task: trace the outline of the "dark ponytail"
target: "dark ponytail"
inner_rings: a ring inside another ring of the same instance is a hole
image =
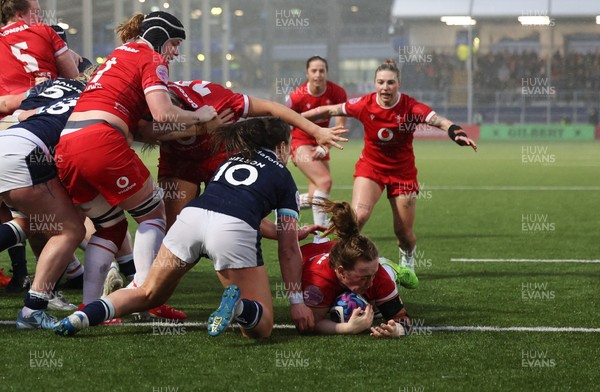
[[[378,259],[378,251],[374,243],[368,238],[360,234],[358,222],[355,214],[349,203],[345,201],[333,201],[326,199],[314,199],[313,204],[319,206],[327,213],[331,213],[330,224],[329,229],[323,234],[327,235],[333,233],[339,238],[339,242],[334,245],[330,252],[329,262],[332,267],[342,266],[346,270],[353,270],[357,261],[362,260],[372,261]]]
[[[276,117],[257,117],[218,128],[213,135],[212,140],[215,147],[224,146],[227,153],[240,152],[245,157],[249,159],[253,156],[255,150],[262,148],[273,150],[282,142],[289,144],[290,138],[290,126],[284,121]]]

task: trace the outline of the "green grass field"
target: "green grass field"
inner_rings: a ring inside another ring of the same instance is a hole
[[[600,144],[596,143],[507,143],[481,144],[478,154],[449,142],[415,141],[415,146],[421,191],[417,207],[415,230],[418,240],[417,269],[422,285],[415,291],[401,290],[401,295],[418,329],[410,338],[378,341],[368,335],[327,337],[298,335],[292,328],[277,328],[268,341],[245,340],[238,330],[230,330],[217,338],[209,338],[205,329],[188,323],[176,326],[154,325],[91,328],[68,340],[43,331],[17,331],[12,324],[23,298],[0,294],[1,344],[0,391],[43,391],[68,390],[101,391],[402,391],[599,391],[600,313],[599,293],[600,263],[559,263],[457,262],[450,259],[599,259]],[[217,305],[222,290],[209,262],[203,261],[183,279],[170,304],[189,313],[190,322],[204,322]],[[398,260],[388,201],[382,198],[364,232],[378,244],[381,255]],[[353,168],[362,144],[355,140],[342,152],[333,152],[332,167],[335,188],[331,198],[350,200]],[[273,241],[264,240],[263,247],[275,300],[276,324],[290,325],[289,311],[279,289],[282,285]],[[594,328],[593,332],[562,332],[505,330],[510,327],[557,327]],[[502,329],[486,331],[439,329],[451,326],[490,326]],[[81,300],[81,293],[68,291],[64,295],[74,304]],[[305,179],[290,165],[301,189],[305,187]],[[10,265],[6,254],[1,254],[0,265],[7,271]],[[305,210],[300,221],[310,222],[313,215]],[[155,156],[145,156],[149,166],[155,167]]]

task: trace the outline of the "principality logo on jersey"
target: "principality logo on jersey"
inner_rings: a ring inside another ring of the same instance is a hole
[[[304,296],[304,301],[307,306],[318,306],[322,302],[324,298],[324,294],[318,286],[314,285],[310,285],[305,288],[303,296]]]
[[[167,66],[163,64],[160,65],[156,67],[156,74],[160,80],[166,84],[169,82],[169,71]]]

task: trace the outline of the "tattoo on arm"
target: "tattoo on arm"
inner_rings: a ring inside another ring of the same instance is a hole
[[[442,119],[436,114],[434,114],[430,120],[428,124],[436,127],[438,127],[441,125]]]

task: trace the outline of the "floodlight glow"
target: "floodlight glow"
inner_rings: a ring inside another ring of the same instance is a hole
[[[477,21],[469,16],[443,16],[439,19],[448,25],[465,26],[471,25],[475,25]]]
[[[551,21],[549,16],[529,16],[523,15],[518,17],[518,21],[523,25],[543,25],[545,26],[550,25]]]

